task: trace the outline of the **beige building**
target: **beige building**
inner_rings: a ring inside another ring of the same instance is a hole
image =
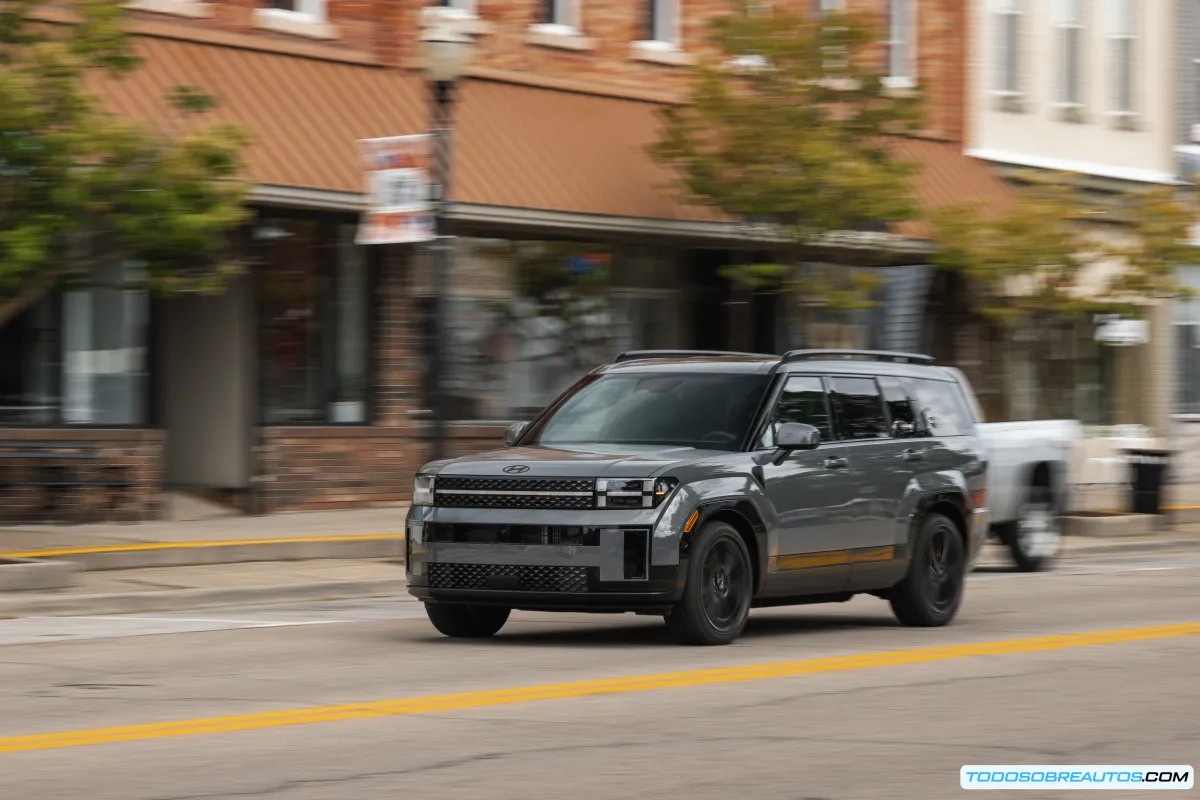
[[[971,0],[972,69],[968,94],[967,154],[986,161],[1001,171],[1035,168],[1076,173],[1080,185],[1094,192],[1111,193],[1138,186],[1175,183],[1177,174],[1178,98],[1181,89],[1176,70],[1177,5],[1169,0]],[[1171,326],[1172,309],[1165,304],[1151,311],[1147,342],[1121,348],[1095,342],[1090,330],[1061,354],[1063,361],[1082,358],[1094,365],[1087,379],[1078,379],[1076,416],[1095,425],[1136,424],[1148,426],[1157,436],[1169,436],[1182,393],[1174,383],[1177,332]],[[1026,380],[1026,397],[1039,391]]]

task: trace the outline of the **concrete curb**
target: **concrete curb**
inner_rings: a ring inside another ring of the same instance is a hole
[[[404,540],[402,535],[378,535],[333,537],[301,537],[290,539],[171,543],[21,551],[0,554],[0,559],[37,560],[41,562],[69,562],[82,571],[118,570],[158,567],[203,566],[264,561],[339,560],[389,558],[403,558],[405,554]]]
[[[160,611],[176,611],[241,604],[257,604],[336,600],[386,596],[401,593],[406,585],[403,578],[356,581],[343,581],[275,586],[210,589],[199,588],[129,593],[0,597],[0,617],[67,616],[116,615]]]
[[[1168,539],[1152,538],[1142,542],[1104,542],[1091,539],[1095,543],[1085,547],[1072,547],[1068,539],[1062,553],[1068,558],[1095,554],[1099,555],[1177,550],[1193,550],[1200,549],[1200,538],[1190,538]]]
[[[69,585],[73,574],[78,570],[77,566],[71,563],[42,561],[30,559],[0,557],[0,592],[30,591],[59,589]]]

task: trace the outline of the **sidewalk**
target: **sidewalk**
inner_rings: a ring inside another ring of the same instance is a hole
[[[28,525],[0,527],[0,554],[8,556],[19,552],[157,544],[194,544],[238,541],[244,543],[272,540],[336,538],[358,536],[402,536],[408,504],[398,504],[391,506],[331,511],[288,512],[259,516],[229,516],[187,521],[152,521],[137,523],[112,523],[62,526],[48,525]]]

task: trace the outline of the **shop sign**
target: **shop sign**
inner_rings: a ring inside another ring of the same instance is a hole
[[[432,201],[433,197],[431,136],[426,134],[359,140],[365,174],[367,202],[355,242],[362,245],[419,243],[436,238]]]
[[[1097,342],[1113,346],[1135,346],[1147,344],[1150,339],[1149,321],[1116,317],[1101,318],[1094,337]]]

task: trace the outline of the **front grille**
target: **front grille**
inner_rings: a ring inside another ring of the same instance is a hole
[[[431,589],[447,589],[478,590],[497,588],[527,591],[567,593],[584,593],[588,591],[586,567],[560,566],[456,564],[452,563],[433,563],[429,565],[428,581]]]
[[[439,476],[434,483],[435,505],[443,507],[466,508],[553,509],[580,510],[595,508],[594,485],[592,479],[560,478],[494,478]]]

